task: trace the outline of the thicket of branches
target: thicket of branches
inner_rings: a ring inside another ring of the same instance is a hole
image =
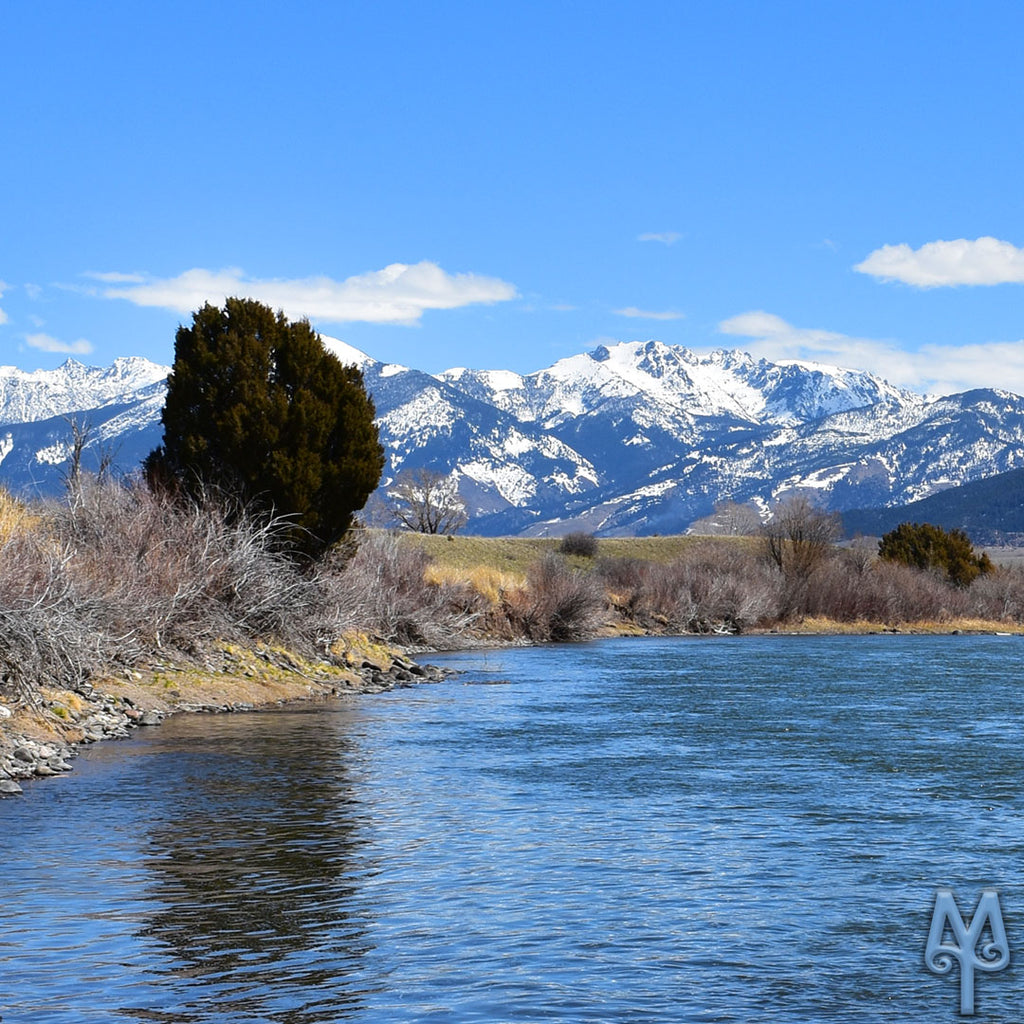
[[[965,586],[951,581],[947,573],[877,558],[873,545],[840,548],[813,538],[814,558],[789,537],[696,540],[672,563],[601,557],[582,570],[553,550],[533,566],[525,578],[507,578],[494,585],[435,573],[425,552],[410,537],[370,530],[314,563],[301,563],[283,553],[279,535],[294,524],[210,501],[173,500],[138,484],[126,485],[76,474],[64,500],[25,506],[0,493],[0,693],[29,698],[43,683],[79,688],[96,672],[160,657],[200,656],[215,641],[277,641],[312,656],[330,658],[344,632],[359,629],[387,642],[437,649],[461,646],[473,639],[575,640],[592,636],[613,618],[647,629],[674,632],[732,632],[815,616],[842,622],[865,621],[892,625],[973,618],[1016,623],[1024,622],[1024,569],[993,568]]]
[[[944,573],[912,567],[873,557],[873,551],[862,546],[824,548],[811,566],[803,562],[799,572],[782,569],[762,547],[709,538],[695,542],[678,560],[664,565],[628,559],[604,559],[597,566],[612,605],[621,617],[646,628],[664,628],[693,632],[738,631],[756,626],[767,627],[812,617],[843,623],[866,622],[896,627],[914,623],[975,619],[1011,623],[1024,623],[1024,567],[994,569],[965,587],[951,582]]]
[[[450,647],[477,618],[479,597],[467,588],[431,585],[423,577],[423,556],[386,535],[370,537],[350,559],[344,547],[313,565],[298,563],[284,552],[280,536],[293,528],[292,522],[210,502],[173,499],[136,484],[127,486],[83,476],[75,480],[66,500],[24,506],[0,493],[0,693],[29,698],[41,684],[81,688],[96,671],[131,665],[152,657],[198,656],[213,641],[275,640],[307,654],[330,658],[334,643],[348,630],[365,630],[389,642]]]

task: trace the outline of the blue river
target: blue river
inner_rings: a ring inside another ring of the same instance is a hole
[[[975,974],[975,1021],[1024,1020],[1024,639],[998,636],[647,638],[457,654],[431,659],[461,672],[450,681],[351,700],[238,715],[186,716],[84,752],[71,775],[31,784],[23,797],[0,802],[0,1016],[5,1024],[266,1024],[405,1022],[935,1022],[959,1020],[960,971],[932,974],[924,957],[937,889],[952,888],[966,923],[984,889],[996,890],[1010,947],[1009,967]]]

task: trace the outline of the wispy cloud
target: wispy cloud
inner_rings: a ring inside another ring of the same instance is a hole
[[[964,239],[931,241],[915,250],[906,244],[886,245],[874,251],[852,269],[886,281],[897,281],[922,288],[964,285],[993,285],[1007,283],[1024,283],[1024,250],[990,235],[972,240]]]
[[[74,342],[64,342],[44,333],[26,335],[25,339],[28,345],[43,352],[76,355],[89,355],[93,350],[92,344],[86,340],[80,339]]]
[[[135,283],[140,284],[147,281],[146,275],[139,273],[103,272],[88,272],[82,276],[101,282],[110,284],[125,283]]]
[[[4,324],[8,321],[8,317],[5,311],[0,307],[0,324]],[[0,281],[0,298],[2,298],[3,294],[9,287],[4,281]]]
[[[686,314],[679,312],[670,310],[666,311],[655,311],[643,310],[632,306],[613,310],[616,315],[632,318],[638,318],[662,321],[667,321],[683,319]]]
[[[913,352],[905,351],[892,341],[854,337],[824,329],[798,327],[773,314],[762,311],[751,311],[720,322],[718,329],[723,333],[748,338],[743,347],[753,355],[771,360],[797,359],[872,371],[894,384],[924,393],[949,394],[977,388],[999,388],[1024,395],[1024,341],[982,343],[957,346],[926,345]]]
[[[119,275],[112,286],[100,290],[103,297],[124,299],[140,306],[161,307],[185,314],[207,303],[221,304],[229,296],[257,299],[293,318],[309,317],[312,321],[334,323],[359,322],[416,325],[426,310],[458,308],[473,304],[506,301],[518,296],[515,286],[499,279],[470,273],[449,274],[433,262],[425,261],[411,265],[398,263],[339,281],[326,277],[298,279],[248,279],[241,269],[231,268],[218,271],[194,268],[175,277],[162,279],[136,275]],[[110,281],[112,275],[92,275],[94,279]]]
[[[667,231],[665,232],[652,232],[642,233],[637,236],[637,241],[644,242],[658,242],[670,247],[682,237],[681,233],[673,231]]]

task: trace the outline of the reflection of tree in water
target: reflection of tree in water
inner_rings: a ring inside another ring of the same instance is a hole
[[[156,798],[166,800],[165,813],[149,835],[153,853],[146,864],[155,881],[150,896],[159,907],[140,934],[165,946],[175,959],[157,987],[175,990],[174,1020],[183,1022],[270,1020],[298,1024],[342,1019],[360,1006],[356,974],[369,942],[356,895],[373,870],[359,856],[359,832],[368,812],[355,798],[348,771],[356,746],[343,734],[347,715],[298,713],[233,717],[194,739],[186,735],[168,759],[175,776]]]

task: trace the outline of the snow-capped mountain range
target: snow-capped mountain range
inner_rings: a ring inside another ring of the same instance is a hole
[[[808,363],[759,361],[740,351],[720,350],[704,355],[656,341],[620,343],[561,360],[528,376],[502,370],[452,369],[436,375],[378,361],[335,339],[323,339],[344,361],[359,363],[376,405],[381,436],[389,457],[383,487],[403,468],[425,467],[454,475],[470,512],[469,531],[488,534],[556,534],[579,528],[603,534],[680,532],[725,498],[766,508],[783,495],[806,488],[833,509],[903,504],[954,485],[1024,466],[1024,398],[990,388],[932,400],[894,386],[867,372]],[[107,369],[87,368],[71,360],[57,370],[32,373],[0,367],[0,482],[17,491],[54,492],[67,457],[70,416],[90,425],[93,451],[106,450],[124,471],[133,468],[161,439],[159,416],[168,369],[141,359],[121,359]]]

